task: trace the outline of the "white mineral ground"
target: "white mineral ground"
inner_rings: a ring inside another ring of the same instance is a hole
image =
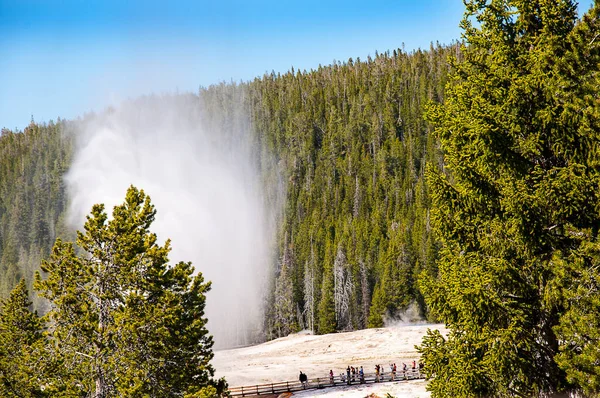
[[[365,373],[374,373],[375,364],[382,365],[387,375],[390,363],[396,363],[399,370],[404,362],[408,365],[414,360],[418,361],[419,355],[414,346],[420,344],[427,329],[437,329],[446,334],[445,326],[437,324],[412,324],[323,335],[313,335],[307,332],[302,332],[254,346],[226,350],[216,351],[212,363],[216,371],[216,377],[225,377],[231,387],[297,380],[300,371],[305,372],[310,380],[318,377],[327,378],[331,368],[336,376],[345,371],[347,366],[359,367],[363,366]],[[364,397],[372,393],[383,398],[388,393],[395,397],[429,397],[424,380],[415,381],[373,384],[309,391],[293,394],[297,397]]]

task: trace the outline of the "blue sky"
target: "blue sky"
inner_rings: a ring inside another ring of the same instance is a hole
[[[403,47],[408,51],[419,47],[428,48],[431,42],[449,43],[461,36],[458,26],[463,10],[462,0],[352,0],[287,2],[270,0],[252,1],[229,1],[79,0],[0,0],[0,127],[23,129],[33,116],[38,123],[58,118],[74,118],[86,112],[98,110],[127,98],[154,92],[197,91],[198,87],[226,81],[246,81],[270,71],[285,72],[292,67],[303,70],[329,64],[334,60],[345,60]],[[593,0],[582,0],[580,9],[588,9]]]

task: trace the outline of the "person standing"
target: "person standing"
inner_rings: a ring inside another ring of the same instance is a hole
[[[301,383],[303,387],[303,389],[305,389],[307,384],[307,375],[300,371],[299,380]]]
[[[346,370],[347,376],[347,384],[349,385],[351,384],[351,380],[350,378],[351,370],[349,365]]]
[[[330,382],[333,386],[334,384],[334,375],[332,370],[330,370],[329,375]]]

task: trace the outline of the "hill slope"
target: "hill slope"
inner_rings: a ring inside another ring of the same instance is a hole
[[[261,339],[277,338],[304,329],[321,333],[383,326],[385,317],[398,313],[415,301],[426,312],[416,279],[421,271],[428,270],[435,274],[438,246],[429,226],[430,202],[424,176],[425,164],[440,165],[442,157],[423,115],[426,103],[441,101],[448,73],[447,56],[456,52],[456,47],[432,46],[430,50],[407,54],[400,50],[322,67],[312,71],[291,71],[284,74],[268,74],[251,82],[215,85],[188,96],[208,114],[216,131],[230,131],[239,127],[238,121],[249,121],[250,144],[260,171],[267,205],[283,204],[277,223],[276,250],[268,267],[271,280],[265,303],[267,310]],[[77,150],[77,136],[81,121],[60,122],[46,125],[31,124],[22,134],[3,129],[0,144],[0,295],[4,298],[22,276],[29,282],[56,238],[73,236],[64,221],[69,199],[63,179]]]

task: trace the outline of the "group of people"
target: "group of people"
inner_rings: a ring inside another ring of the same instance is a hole
[[[364,371],[362,366],[358,367],[348,366],[346,370],[346,374],[342,373],[340,374],[340,378],[343,382],[347,382],[349,385],[350,383],[356,381],[357,376],[361,383],[365,383],[364,376]],[[330,370],[330,380],[333,384],[333,372],[334,371]]]
[[[361,384],[365,383],[365,374],[363,366],[358,367],[351,366],[347,366],[345,374],[344,372],[340,373],[339,378],[343,383],[347,383],[349,385],[358,380]],[[423,369],[423,364],[414,360],[413,359],[411,368],[406,363],[402,363],[401,368],[401,379],[406,378],[409,370],[415,371]],[[375,367],[375,382],[385,381],[385,373],[384,366],[377,364]],[[389,381],[396,381],[397,369],[396,363],[389,363],[390,372]],[[300,370],[299,380],[305,389],[307,383],[307,375]],[[329,370],[329,381],[333,386],[335,382],[333,370]]]
[[[340,373],[339,377],[341,381],[350,384],[358,379],[359,383],[365,383],[365,373],[362,366],[358,367],[348,366],[345,373]],[[385,380],[385,371],[382,365],[377,364],[375,367],[375,381],[378,382]],[[390,376],[389,380],[392,381],[396,380],[397,368],[395,363],[390,363]],[[413,360],[412,363],[412,370],[413,372],[418,369],[422,369],[423,364]],[[409,365],[402,363],[401,369],[403,378],[407,377],[405,372],[409,371]],[[333,370],[329,370],[329,379],[331,384],[334,384],[334,375]]]
[[[375,366],[375,382],[383,381],[385,372],[383,366],[379,364]],[[392,363],[389,365],[390,369],[390,381],[394,381],[396,379],[397,369],[396,363]],[[422,369],[423,365],[422,363],[417,363],[414,359],[412,362],[412,369],[413,373],[418,367],[419,370]],[[406,363],[402,363],[402,367],[401,369],[403,378],[406,378],[406,372],[410,369]]]

